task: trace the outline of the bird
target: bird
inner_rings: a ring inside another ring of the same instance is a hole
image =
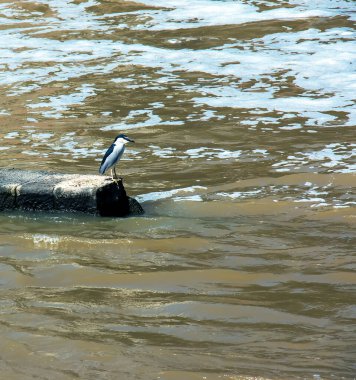
[[[107,169],[111,168],[111,177],[115,182],[118,178],[116,173],[115,166],[122,156],[124,152],[125,148],[125,144],[129,142],[136,142],[131,139],[124,134],[119,134],[114,140],[113,142],[106,152],[102,160],[99,170],[99,174],[104,174]],[[113,172],[114,170],[115,178]]]

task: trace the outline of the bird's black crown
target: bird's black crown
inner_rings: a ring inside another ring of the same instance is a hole
[[[115,138],[114,143],[117,139],[121,138],[126,140],[130,142],[134,142],[135,141],[129,138],[129,137],[124,134],[120,134]]]

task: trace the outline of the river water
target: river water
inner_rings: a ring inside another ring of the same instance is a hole
[[[145,216],[116,219],[63,214],[19,213],[9,212],[0,214],[0,369],[3,379],[162,379],[166,380],[227,379],[352,379],[356,378],[355,289],[355,188],[356,184],[355,93],[354,2],[343,0],[270,0],[143,0],[139,2],[115,0],[2,0],[0,4],[0,166],[70,173],[96,174],[103,154],[116,134],[124,132],[137,142],[129,146],[118,168],[130,195],[140,200],[146,212]]]

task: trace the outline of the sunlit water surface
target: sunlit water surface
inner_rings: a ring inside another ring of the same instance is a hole
[[[9,1],[0,1],[0,166],[74,173],[96,173],[103,153],[116,134],[123,131],[137,141],[129,147],[119,167],[129,193],[143,203],[146,216],[121,219],[103,219],[80,215],[3,213],[0,217],[0,370],[5,379],[222,379],[354,379],[356,375],[355,298],[355,188],[356,184],[355,95],[354,1],[322,1],[144,0],[140,3],[115,0],[65,0]]]

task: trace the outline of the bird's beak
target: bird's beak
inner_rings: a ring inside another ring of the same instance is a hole
[[[128,142],[129,141],[133,143],[134,143],[136,142],[132,139],[128,138]]]

